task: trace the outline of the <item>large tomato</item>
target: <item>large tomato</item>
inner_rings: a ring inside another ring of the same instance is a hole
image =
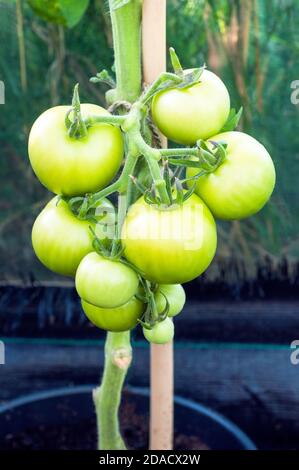
[[[80,195],[91,192],[95,192],[103,187],[113,178],[120,167],[123,156],[123,141],[120,129],[108,124],[95,124],[88,129],[86,137],[77,139],[69,137],[65,123],[65,116],[70,107],[66,106],[58,106],[49,109],[39,116],[31,129],[28,148],[30,161],[33,169],[42,184],[54,193],[69,196]],[[105,109],[93,104],[81,104],[82,116],[100,114],[104,115],[109,114]]]
[[[215,254],[217,239],[215,222],[208,208],[198,196],[192,195],[186,202],[180,205],[174,205],[168,208],[161,208],[154,205],[150,205],[145,202],[143,197],[130,207],[122,229],[122,241],[126,258],[140,270],[148,280],[161,284],[174,284],[187,282],[197,277],[208,267]]]
[[[271,196],[275,183],[275,169],[271,158],[265,147],[252,137],[244,133],[233,131],[219,134],[210,138],[213,141],[223,141],[227,143],[227,156],[224,161],[214,172],[199,178],[196,187],[196,192],[205,202],[213,213],[215,217],[228,220],[237,219],[241,219],[253,215],[261,209]],[[188,168],[187,173],[188,178],[198,173],[198,169]]]
[[[136,326],[138,318],[141,316],[143,309],[143,304],[134,297],[123,305],[113,308],[101,308],[88,303],[81,299],[82,306],[85,313],[88,318],[93,324],[102,329],[109,331],[118,332],[130,330]]]
[[[159,313],[163,312],[168,302],[169,309],[167,313],[169,317],[175,316],[181,312],[184,306],[186,299],[186,295],[183,287],[179,284],[168,284],[164,285],[160,285],[155,295],[155,299],[157,307]]]
[[[193,144],[199,139],[206,139],[220,131],[228,117],[230,109],[230,101],[229,94],[224,84],[219,77],[210,71],[204,70],[200,78],[200,82],[188,88],[183,89],[175,88],[162,91],[155,96],[152,102],[152,114],[154,122],[166,137],[176,142],[187,145]]]
[[[139,282],[137,274],[131,268],[120,262],[105,258],[94,251],[85,256],[79,265],[77,270],[75,279],[77,292],[81,298],[87,302],[99,307],[106,308],[113,308],[118,307],[128,302],[137,292]]]
[[[143,333],[145,337],[149,342],[157,344],[164,344],[169,342],[173,340],[174,334],[174,325],[172,320],[168,317],[162,321],[155,324],[152,329],[143,328]]]
[[[32,242],[35,253],[41,262],[49,269],[57,273],[68,276],[74,276],[77,268],[80,262],[88,252],[93,251],[92,242],[93,237],[89,227],[94,224],[89,221],[83,220],[79,220],[70,210],[67,203],[56,196],[49,202],[35,220],[32,230]],[[102,218],[101,225],[97,225],[96,230],[97,235],[104,237],[106,233]],[[113,211],[113,206],[108,200],[104,200],[101,204],[102,210]],[[98,211],[101,211],[99,206]]]

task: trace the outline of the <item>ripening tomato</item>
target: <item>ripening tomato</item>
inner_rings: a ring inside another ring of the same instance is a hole
[[[159,92],[154,98],[152,102],[152,114],[154,122],[166,137],[176,142],[187,145],[193,144],[199,139],[206,139],[220,131],[225,123],[228,117],[230,109],[230,101],[229,94],[224,84],[219,77],[210,71],[204,70],[200,78],[200,82],[190,87],[184,89],[174,88]]]
[[[155,294],[155,298],[157,309],[159,313],[163,312],[166,306],[166,298],[169,305],[169,309],[167,315],[172,318],[181,312],[184,306],[186,300],[186,296],[185,292],[183,288],[180,284],[168,284],[164,285],[160,285],[156,293]]]
[[[136,326],[138,318],[142,315],[144,305],[134,297],[126,303],[118,307],[112,308],[101,308],[88,303],[81,299],[82,307],[89,320],[96,326],[107,331],[118,332],[130,330]]]
[[[87,135],[81,139],[69,137],[65,122],[66,113],[70,108],[66,106],[58,106],[49,109],[40,115],[34,123],[30,133],[28,148],[29,156],[32,167],[36,175],[44,186],[54,193],[69,196],[81,195],[101,189],[114,177],[120,167],[123,156],[123,139],[120,129],[112,125],[99,123],[92,126],[87,130]],[[82,116],[93,115],[108,115],[108,111],[99,106],[91,104],[81,104]]]
[[[128,302],[137,292],[139,282],[137,274],[132,269],[121,262],[105,258],[97,253],[93,252],[85,256],[79,265],[77,270],[75,279],[77,292],[81,298],[87,302],[99,307],[106,308],[113,308],[118,307]]]
[[[143,332],[144,336],[149,342],[157,344],[164,344],[169,342],[173,340],[174,334],[174,325],[172,319],[168,317],[162,321],[155,324],[152,329],[143,328]]]
[[[122,231],[122,240],[125,257],[141,271],[148,280],[161,284],[174,284],[187,282],[197,277],[208,267],[214,256],[217,242],[216,226],[212,215],[207,207],[199,197],[193,194],[187,201],[180,205],[176,204],[166,208],[150,205],[145,202],[143,197],[131,206],[125,219]]]
[[[224,161],[214,172],[199,178],[196,187],[196,192],[205,202],[216,218],[229,220],[240,219],[251,216],[260,210],[269,199],[273,191],[275,184],[275,169],[271,158],[265,147],[252,137],[242,132],[233,131],[219,134],[211,138],[212,141],[222,141],[227,143],[227,156]],[[198,169],[188,168],[186,176],[190,177],[198,173]]]
[[[92,242],[93,237],[89,227],[93,226],[98,236],[105,237],[104,225],[99,225],[95,228],[92,222],[85,220],[79,220],[72,212],[65,201],[56,196],[49,202],[35,220],[32,230],[32,242],[33,248],[38,258],[46,267],[55,272],[67,276],[75,276],[76,271],[79,264],[86,254],[93,251]],[[111,211],[114,209],[112,204],[107,200],[101,201],[101,207]]]

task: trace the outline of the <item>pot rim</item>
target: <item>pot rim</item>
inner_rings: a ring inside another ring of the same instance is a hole
[[[190,409],[211,419],[231,434],[241,443],[245,450],[257,450],[256,446],[253,442],[238,426],[218,412],[204,405],[198,403],[190,399],[182,397],[176,394],[174,396],[174,403]],[[13,399],[4,404],[0,405],[0,415],[10,410],[38,401],[45,400],[50,398],[61,397],[69,395],[76,395],[82,393],[91,393],[92,391],[98,385],[87,384],[68,387],[49,389],[20,396],[20,397]],[[126,386],[125,390],[134,394],[149,397],[150,395],[150,391],[148,387]]]

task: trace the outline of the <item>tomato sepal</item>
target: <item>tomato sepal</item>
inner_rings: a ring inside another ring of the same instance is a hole
[[[238,125],[242,115],[243,111],[243,107],[241,106],[237,113],[233,107],[230,111],[227,120],[222,128],[219,133],[235,130]]]

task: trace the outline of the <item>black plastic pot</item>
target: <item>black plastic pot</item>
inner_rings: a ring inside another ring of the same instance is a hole
[[[33,448],[36,450],[55,449],[55,443],[39,444],[39,436],[47,429],[55,427],[59,429],[71,429],[81,438],[84,427],[91,420],[95,422],[94,410],[90,392],[94,387],[90,385],[80,386],[56,389],[27,395],[11,401],[4,405],[0,406],[0,449],[9,449],[11,443],[11,449]],[[199,435],[201,440],[210,450],[256,450],[254,443],[233,423],[218,413],[206,407],[184,398],[175,395],[175,430],[188,437],[193,438]],[[129,387],[127,392],[141,417],[148,415],[149,390],[145,388]],[[27,441],[19,441],[15,438],[20,435],[27,436]],[[32,443],[28,442],[28,437],[32,439]],[[75,449],[80,449],[77,444]]]

